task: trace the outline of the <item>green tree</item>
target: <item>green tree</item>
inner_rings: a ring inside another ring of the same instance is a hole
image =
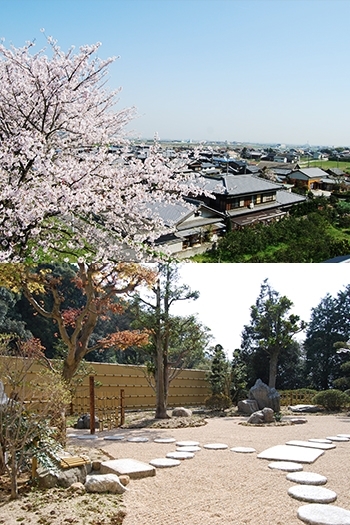
[[[24,320],[20,312],[17,308],[18,302],[18,295],[3,287],[0,287],[0,334],[9,334],[7,333],[15,334],[24,341],[32,337],[32,333],[28,329]]]
[[[247,367],[242,358],[240,350],[236,349],[233,353],[233,357],[231,363],[231,377],[230,392],[230,396],[234,404],[237,404],[242,398],[246,397],[247,379]]]
[[[227,394],[229,368],[229,364],[227,360],[226,355],[221,345],[217,344],[214,348],[213,353],[211,364],[210,371],[208,375],[208,380],[210,384],[211,390],[213,395]]]
[[[260,293],[255,304],[251,306],[251,320],[249,325],[245,325],[242,334],[242,351],[243,355],[257,355],[257,351],[263,351],[266,361],[268,361],[268,383],[271,388],[275,388],[278,369],[278,365],[281,355],[292,343],[294,335],[303,330],[306,326],[305,322],[300,320],[299,316],[289,313],[293,304],[286,296],[282,296],[271,287],[266,278],[261,286]]]
[[[153,288],[150,296],[138,294],[135,300],[135,310],[137,318],[136,327],[142,327],[149,332],[149,343],[147,350],[151,357],[151,363],[149,370],[153,375],[155,383],[156,401],[155,417],[161,419],[167,418],[167,406],[169,383],[193,357],[196,352],[201,354],[204,350],[208,340],[208,331],[197,322],[193,316],[188,317],[172,316],[170,310],[174,302],[198,299],[198,291],[193,291],[186,285],[178,285],[178,272],[176,264],[164,263],[158,265],[158,278]]]
[[[349,315],[350,307],[350,284],[345,289],[339,292],[335,298],[328,293],[313,310],[312,308],[310,322],[308,326],[304,343],[305,355],[305,369],[309,384],[312,388],[326,390],[332,387],[334,381],[343,376],[341,368],[342,364],[346,361],[346,354],[337,352],[336,343],[343,340],[348,340],[350,336],[350,319]]]

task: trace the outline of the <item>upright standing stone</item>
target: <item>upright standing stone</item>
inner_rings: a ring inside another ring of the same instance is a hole
[[[274,412],[280,412],[280,396],[275,388],[271,388],[264,383],[261,379],[257,379],[255,385],[250,389],[249,394],[249,399],[252,399],[256,401],[260,410],[266,407],[273,409]]]

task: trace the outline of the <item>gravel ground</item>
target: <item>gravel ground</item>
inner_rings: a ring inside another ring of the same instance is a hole
[[[297,516],[297,510],[304,503],[290,497],[286,491],[294,484],[286,479],[286,472],[268,468],[269,461],[257,458],[257,454],[274,445],[281,445],[292,439],[305,440],[350,433],[350,418],[331,415],[306,415],[307,423],[300,425],[270,426],[247,426],[242,424],[244,418],[210,418],[205,426],[191,428],[169,429],[150,429],[118,430],[122,435],[143,436],[150,438],[148,443],[115,442],[101,441],[99,446],[113,458],[131,458],[146,462],[175,450],[174,444],[158,444],[153,442],[154,437],[174,437],[177,441],[184,440],[198,441],[202,446],[209,443],[223,443],[229,445],[227,450],[209,450],[202,448],[193,459],[182,461],[179,467],[157,470],[156,476],[130,482],[129,489],[123,498],[127,513],[122,525],[202,525],[206,523],[213,525],[297,525],[301,523]],[[350,510],[349,485],[348,475],[350,443],[337,443],[335,449],[327,451],[312,464],[304,464],[304,471],[315,472],[326,476],[328,480],[326,487],[336,492],[338,496],[335,505]],[[253,447],[257,453],[244,454],[233,452],[229,449],[236,446]]]
[[[96,495],[70,496],[67,491],[57,490],[34,494],[13,502],[0,502],[0,524],[16,525],[20,522],[36,525],[66,525],[71,522],[77,525],[189,525],[283,525],[298,525],[302,523],[297,517],[297,510],[304,503],[289,496],[287,490],[294,484],[286,479],[286,472],[269,468],[269,461],[257,458],[257,454],[274,445],[281,445],[292,439],[305,440],[350,433],[350,418],[337,415],[306,415],[307,423],[301,425],[267,426],[245,426],[243,418],[231,417],[208,419],[206,425],[198,427],[161,429],[157,428],[118,429],[114,431],[97,433],[95,440],[84,440],[69,436],[68,443],[70,450],[86,452],[94,459],[116,458],[130,458],[148,463],[152,459],[165,457],[167,453],[175,450],[175,444],[159,444],[152,441],[157,437],[173,437],[178,441],[189,440],[198,441],[202,446],[193,459],[185,460],[177,467],[157,470],[156,476],[131,481],[120,505],[120,499],[112,495]],[[349,484],[349,462],[350,442],[337,444],[335,449],[327,451],[312,464],[304,464],[304,471],[314,472],[326,476],[328,481],[325,487],[338,493],[335,504],[350,511]],[[226,450],[208,450],[203,447],[207,443],[223,443],[229,446]],[[257,451],[249,454],[236,453],[229,449],[236,446],[252,447]],[[108,434],[121,434],[126,437],[121,441],[109,441],[102,439]],[[127,438],[132,436],[148,437],[149,441],[144,443],[127,442]],[[127,514],[123,520],[124,509]]]

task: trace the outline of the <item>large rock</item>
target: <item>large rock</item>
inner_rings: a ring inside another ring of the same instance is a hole
[[[182,407],[177,407],[173,409],[172,414],[173,417],[191,417],[192,415],[192,411],[189,409]]]
[[[263,410],[255,412],[250,416],[247,422],[251,424],[257,424],[272,423],[274,420],[274,412],[271,408],[265,407]]]
[[[37,476],[38,474],[38,483],[40,488],[49,488],[58,487],[67,488],[77,482],[84,483],[86,479],[87,475],[87,465],[83,465],[78,467],[61,470],[38,469]]]
[[[84,414],[80,416],[75,426],[78,429],[90,429],[90,415],[88,414]],[[97,416],[95,416],[95,429],[98,429],[99,427],[99,420]]]
[[[88,475],[85,484],[85,488],[87,492],[102,493],[108,492],[115,494],[121,494],[127,490],[125,486],[121,483],[118,476],[114,474],[108,473],[109,474]]]
[[[250,415],[259,410],[259,407],[256,401],[252,399],[247,399],[245,400],[239,401],[237,407],[239,412],[244,413],[242,414]]]
[[[266,407],[271,408],[275,412],[280,412],[280,396],[275,388],[271,388],[267,385],[260,379],[257,379],[255,385],[250,389],[249,394],[249,399],[255,400],[257,402],[259,410],[261,410]]]

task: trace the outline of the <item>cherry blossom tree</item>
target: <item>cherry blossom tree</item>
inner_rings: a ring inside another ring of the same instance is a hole
[[[124,258],[140,260],[152,251],[153,242],[165,229],[161,219],[151,212],[149,204],[156,202],[173,202],[185,195],[199,193],[193,177],[184,173],[185,159],[179,156],[171,160],[164,157],[156,141],[146,161],[141,161],[131,155],[125,127],[135,116],[135,108],[116,110],[118,91],[109,90],[106,85],[109,68],[115,58],[101,59],[98,55],[100,43],[63,51],[52,38],[47,37],[47,47],[35,53],[33,41],[20,48],[0,44],[0,262],[37,262],[41,260],[67,259],[73,262],[81,256],[85,261],[120,261]]]

